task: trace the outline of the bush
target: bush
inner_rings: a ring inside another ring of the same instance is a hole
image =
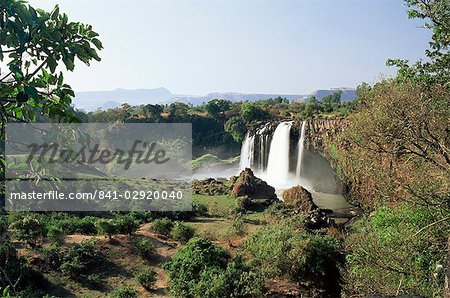
[[[152,243],[151,239],[145,238],[138,238],[134,240],[133,244],[133,248],[136,253],[137,254],[141,257],[145,259],[148,259],[156,253],[156,245]]]
[[[233,261],[228,264],[225,270],[221,270],[217,268],[207,269],[202,272],[198,283],[192,291],[193,296],[200,297],[209,297],[213,298],[218,297],[258,297],[263,295],[264,279],[258,274],[254,272],[245,264],[240,256],[237,256]]]
[[[352,231],[345,242],[346,248],[350,252],[346,257],[348,269],[345,277],[346,281],[345,289],[349,294],[356,293],[367,295],[377,294],[386,295],[394,295],[398,292],[408,295],[418,294],[427,297],[442,297],[442,291],[444,282],[442,275],[437,272],[447,252],[445,247],[450,231],[450,225],[448,221],[444,221],[438,226],[431,226],[423,230],[421,229],[445,217],[438,209],[434,212],[428,208],[407,205],[403,205],[393,209],[389,208],[382,208],[352,225]]]
[[[46,264],[50,267],[48,268],[54,269],[56,270],[60,268],[62,261],[63,257],[59,243],[55,243],[53,244],[47,248],[42,248],[41,252],[44,257]]]
[[[132,286],[128,285],[121,285],[121,286],[112,292],[111,295],[112,298],[134,298],[138,297],[138,292]]]
[[[238,213],[238,215],[234,217],[229,228],[228,229],[227,234],[232,237],[233,236],[242,236],[246,234],[247,232],[247,227],[244,222],[242,215],[239,215]]]
[[[69,248],[68,252],[62,252],[64,256],[61,264],[60,269],[62,273],[73,278],[79,278],[91,272],[92,269],[98,267],[101,263],[101,256],[99,252],[95,249],[95,241],[84,241],[79,244],[77,244]]]
[[[196,216],[204,216],[208,215],[208,208],[206,204],[199,203],[195,202],[193,202],[193,212],[194,212]]]
[[[174,224],[170,219],[164,218],[160,218],[162,219],[155,219],[152,223],[152,228],[155,232],[165,236],[169,236],[174,225]]]
[[[49,220],[48,225],[53,226],[58,226],[62,230],[64,234],[75,234],[77,233],[85,235],[93,235],[97,234],[97,229],[95,224],[98,219],[91,216],[87,216],[82,218],[68,214],[64,214],[60,217],[62,215],[58,214],[54,217]]]
[[[18,240],[24,241],[31,247],[35,247],[45,234],[45,228],[43,223],[41,217],[35,214],[27,214],[20,219],[14,222],[12,226],[15,230],[15,233]]]
[[[112,236],[117,234],[118,232],[117,226],[116,226],[115,222],[111,219],[100,219],[96,222],[96,226],[99,233],[105,235],[110,239],[112,239]]]
[[[245,252],[249,255],[252,267],[258,268],[266,278],[285,277],[297,282],[300,281],[314,280],[318,287],[326,285],[328,289],[335,292],[340,290],[339,281],[339,269],[343,262],[343,257],[340,252],[340,245],[337,239],[329,236],[310,234],[304,231],[300,230],[301,224],[297,219],[287,219],[263,228],[250,236],[245,245]]]
[[[101,276],[97,274],[91,274],[87,276],[86,279],[87,284],[92,287],[101,288],[103,285],[103,281]]]
[[[123,215],[124,216],[119,216],[115,221],[118,233],[123,234],[129,235],[131,236],[139,227],[139,222],[132,218],[131,216]]]
[[[141,270],[135,275],[135,280],[147,290],[149,290],[153,289],[157,279],[157,275],[154,269],[150,268],[145,269]]]
[[[206,270],[212,270],[215,268],[223,270],[226,268],[230,256],[225,250],[215,245],[209,240],[205,238],[193,238],[182,248],[177,251],[170,261],[166,262],[163,266],[167,271],[169,278],[169,287],[173,295],[180,296],[191,297],[191,293],[198,283],[202,272]]]
[[[195,233],[195,229],[194,228],[180,222],[176,222],[172,229],[171,233],[170,234],[171,239],[172,239],[176,241],[180,241],[181,243],[185,243],[189,241],[190,239],[194,237]]]

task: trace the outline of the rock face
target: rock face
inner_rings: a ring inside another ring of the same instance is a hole
[[[303,186],[298,185],[291,188],[283,192],[283,198],[284,204],[295,209],[295,213],[303,213],[307,215],[306,221],[305,223],[307,228],[313,230],[327,228],[335,225],[334,220],[328,216],[333,212],[332,210],[324,209],[319,208],[314,202],[311,193],[302,187]]]
[[[247,196],[251,199],[264,199],[272,201],[277,200],[277,197],[275,193],[275,189],[271,186],[261,179],[256,177],[253,172],[250,168],[244,169],[237,178],[233,177],[230,179],[233,183],[232,194],[235,197]]]
[[[311,193],[306,190],[302,186],[298,185],[291,188],[283,192],[283,200],[286,205],[293,207],[302,211],[309,213],[319,208],[313,201]]]
[[[231,184],[229,183],[225,180],[218,180],[213,178],[210,178],[202,180],[197,180],[193,181],[192,186],[193,191],[195,194],[214,195],[227,195],[230,193],[231,189]]]

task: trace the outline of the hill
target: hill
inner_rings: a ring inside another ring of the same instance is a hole
[[[355,97],[355,90],[350,88],[337,88],[317,90],[307,95],[283,94],[244,93],[230,92],[217,92],[209,93],[204,96],[180,95],[171,93],[168,89],[162,87],[153,89],[117,89],[109,91],[89,91],[77,92],[73,102],[74,106],[87,112],[99,109],[103,110],[117,107],[126,102],[132,106],[144,104],[169,104],[175,102],[182,102],[187,104],[191,104],[195,106],[216,98],[225,99],[235,102],[242,101],[254,101],[271,98],[281,97],[289,99],[289,101],[303,101],[312,96],[316,96],[319,100],[325,96],[331,94],[340,90],[343,91],[342,98],[343,101],[352,101]]]

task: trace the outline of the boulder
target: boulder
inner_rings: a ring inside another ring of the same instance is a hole
[[[208,179],[198,180],[194,180],[192,183],[192,187],[194,194],[215,195],[227,195],[229,194],[231,189],[231,185],[225,180],[225,181],[212,178],[206,178]]]
[[[275,189],[271,186],[261,179],[256,177],[253,172],[250,168],[246,168],[246,169],[242,171],[238,177],[231,178],[230,180],[233,181],[232,196],[237,197],[246,196],[251,199],[262,199],[272,201],[278,200],[275,193]]]
[[[320,208],[314,203],[311,193],[306,190],[302,186],[298,185],[291,188],[283,192],[283,200],[285,204],[292,207],[304,212],[310,213],[315,210]]]

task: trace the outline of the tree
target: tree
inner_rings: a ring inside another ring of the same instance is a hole
[[[264,110],[259,106],[255,103],[248,102],[244,102],[241,107],[241,111],[240,113],[243,120],[247,123],[254,121],[268,120],[270,117],[269,113]]]
[[[447,0],[405,0],[406,4],[411,8],[408,12],[408,17],[421,19],[425,20],[423,27],[432,30],[433,34],[429,44],[430,48],[425,52],[430,61],[425,62],[419,61],[410,67],[408,60],[394,59],[387,60],[387,65],[394,65],[399,67],[399,78],[426,80],[428,81],[433,80],[444,84],[448,82],[450,78],[450,54],[449,50],[450,42],[450,2]]]
[[[51,118],[74,121],[72,110],[70,106],[74,93],[70,86],[65,84],[62,72],[57,70],[63,65],[69,72],[74,70],[76,58],[88,65],[93,60],[101,61],[96,50],[102,49],[102,43],[97,38],[98,34],[92,30],[92,26],[76,22],[69,22],[68,15],[60,13],[57,5],[51,13],[40,9],[36,9],[18,0],[1,0],[0,5],[0,62],[8,66],[0,71],[0,91],[2,127],[4,123],[10,121],[34,121],[36,111]]]
[[[304,116],[307,117],[312,117],[319,109],[320,108],[319,103],[316,98],[317,97],[313,96],[309,98],[307,103],[305,105],[304,112]]]
[[[226,122],[224,127],[225,131],[231,135],[236,142],[240,142],[244,139],[246,128],[245,129],[245,124],[240,116],[233,116]]]
[[[225,115],[224,116],[225,112],[231,109],[232,103],[231,101],[222,99],[213,99],[206,103],[205,108],[206,112],[216,119],[223,119]]]
[[[189,106],[186,104],[177,102],[175,103],[170,104],[169,109],[169,119],[173,122],[180,122],[187,121],[189,117],[188,110],[189,112]]]
[[[157,105],[148,104],[143,107],[143,109],[144,115],[148,121],[152,122],[156,122],[156,123],[160,122],[161,118],[161,114],[163,111],[163,106],[156,104]]]

